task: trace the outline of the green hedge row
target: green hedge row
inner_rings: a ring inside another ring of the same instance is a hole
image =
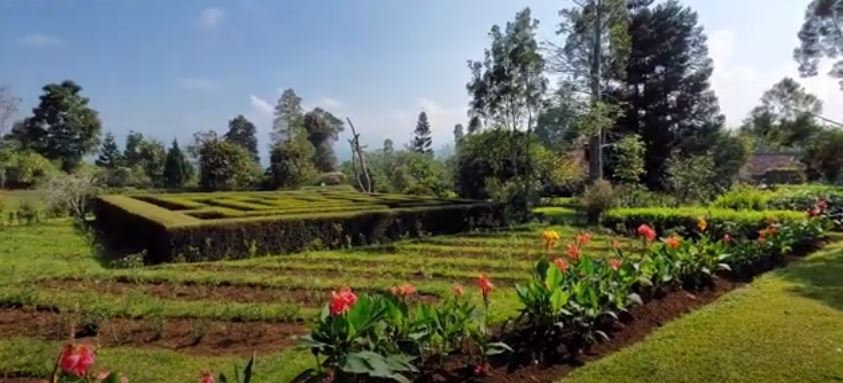
[[[642,224],[648,224],[661,233],[673,231],[686,235],[698,232],[698,222],[700,217],[704,217],[707,223],[707,229],[719,236],[726,233],[736,236],[755,238],[759,230],[763,229],[774,222],[783,223],[803,220],[807,217],[804,212],[784,210],[752,211],[746,210],[742,211],[727,209],[695,207],[682,207],[680,208],[627,208],[613,209],[604,214],[603,223],[607,227],[631,234]]]
[[[190,261],[243,258],[256,255],[286,253],[319,248],[332,248],[388,242],[408,236],[457,233],[480,227],[492,227],[506,224],[502,206],[498,204],[479,202],[356,212],[334,212],[228,219],[199,219],[126,196],[105,196],[98,199],[94,206],[97,225],[108,242],[133,251],[145,251],[145,262],[158,263],[184,259]],[[312,211],[320,211],[317,203]]]

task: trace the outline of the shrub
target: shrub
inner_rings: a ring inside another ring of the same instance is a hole
[[[779,168],[768,169],[761,177],[761,181],[767,184],[801,184],[807,182],[807,177],[805,172],[802,168],[796,167],[783,167]]]
[[[47,198],[46,198],[48,210],[54,213],[54,215],[68,214],[79,222],[83,222],[87,213],[89,212],[91,201],[100,192],[100,181],[97,175],[93,169],[82,168],[71,174],[61,173],[52,177],[48,180],[45,188],[47,193]]]
[[[677,206],[680,204],[673,195],[649,190],[644,185],[638,184],[629,184],[627,185],[622,185],[616,188],[617,202],[617,206],[622,207],[668,207]]]
[[[636,134],[625,135],[620,141],[619,139],[612,151],[612,171],[614,179],[623,184],[636,184],[640,181],[640,177],[646,173],[644,162],[646,147],[640,135]]]
[[[675,153],[668,161],[667,167],[668,181],[669,188],[673,194],[681,204],[696,202],[706,202],[710,200],[716,192],[716,188],[714,183],[714,163],[711,155],[696,155],[684,157],[679,153]]]
[[[258,164],[254,160],[250,152],[241,146],[220,140],[211,140],[202,144],[199,150],[199,160],[200,186],[207,190],[229,190],[248,189],[255,185],[260,178],[261,170]]]
[[[708,223],[709,230],[716,234],[722,234],[728,232],[736,236],[750,237],[765,227],[771,222],[788,223],[803,221],[806,217],[804,212],[781,210],[755,211],[738,211],[729,209],[682,207],[680,208],[622,208],[610,210],[604,215],[603,222],[605,226],[629,233],[642,224],[652,225],[659,232],[666,232],[673,231],[683,235],[696,233],[700,217],[705,218]]]
[[[13,152],[5,161],[0,162],[0,173],[4,173],[0,179],[4,183],[0,183],[0,187],[31,188],[42,182],[52,175],[58,172],[57,167],[44,157],[37,153],[32,151]]]
[[[591,185],[587,187],[581,201],[583,210],[587,215],[589,223],[594,224],[598,223],[599,219],[603,212],[613,207],[617,202],[617,198],[615,190],[611,183],[605,180],[597,180]]]
[[[720,208],[734,209],[739,210],[767,210],[773,195],[771,192],[758,189],[752,186],[746,185],[739,185],[728,192],[721,195],[714,201],[713,206]]]

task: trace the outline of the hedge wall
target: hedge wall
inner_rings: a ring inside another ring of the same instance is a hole
[[[332,248],[380,243],[424,233],[445,234],[462,232],[478,227],[491,227],[506,224],[502,206],[494,203],[457,201],[443,202],[426,206],[344,212],[320,212],[318,202],[312,208],[313,213],[303,214],[296,208],[294,214],[216,219],[210,215],[202,219],[175,211],[129,196],[110,195],[101,197],[95,203],[94,210],[101,233],[107,237],[109,242],[134,251],[146,251],[145,258],[146,263],[159,263],[181,259],[191,261],[244,258],[255,255],[287,253],[316,248]]]
[[[754,239],[759,231],[774,222],[789,222],[804,220],[806,216],[804,212],[784,210],[751,211],[747,210],[741,211],[728,209],[710,208],[682,207],[684,208],[629,208],[613,209],[604,214],[603,225],[627,233],[632,234],[636,228],[642,224],[647,224],[653,227],[660,235],[672,231],[687,235],[698,231],[697,224],[700,217],[704,217],[708,225],[707,229],[719,235],[729,233],[734,236],[739,235]]]

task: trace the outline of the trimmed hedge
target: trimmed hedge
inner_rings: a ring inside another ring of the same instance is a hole
[[[627,208],[613,209],[604,214],[603,223],[607,227],[631,234],[642,224],[647,224],[654,228],[659,234],[673,231],[686,235],[698,232],[697,224],[700,217],[704,217],[708,224],[707,229],[719,236],[725,233],[729,233],[734,236],[738,235],[749,238],[756,238],[759,230],[763,229],[773,222],[784,223],[804,220],[806,216],[804,212],[784,210],[751,211],[747,210],[742,211],[727,209],[695,207],[682,207],[680,208]]]
[[[459,200],[435,200],[407,198],[405,203],[391,202],[377,196],[358,194],[346,207],[327,207],[321,202],[310,202],[310,211],[306,213],[301,204],[274,212],[266,211],[256,212],[263,215],[228,218],[240,211],[218,206],[209,206],[196,209],[175,211],[143,200],[146,196],[109,195],[100,197],[93,206],[98,226],[109,242],[127,250],[136,252],[145,251],[145,262],[158,263],[180,260],[194,261],[243,258],[261,254],[289,253],[308,249],[329,248],[374,244],[427,233],[438,234],[458,233],[480,227],[503,226],[506,222],[501,204]],[[247,199],[251,193],[214,193],[211,197],[233,198],[236,194]],[[389,208],[384,205],[369,205],[368,210],[342,210],[367,207],[363,200],[405,207]],[[175,207],[174,196],[167,196],[167,207]],[[197,196],[184,196],[188,202]],[[296,192],[278,192],[285,196]]]

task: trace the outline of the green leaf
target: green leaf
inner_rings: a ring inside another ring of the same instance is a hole
[[[550,297],[551,310],[554,314],[559,313],[564,306],[568,303],[570,296],[569,294],[561,289],[557,289],[553,291]]]

